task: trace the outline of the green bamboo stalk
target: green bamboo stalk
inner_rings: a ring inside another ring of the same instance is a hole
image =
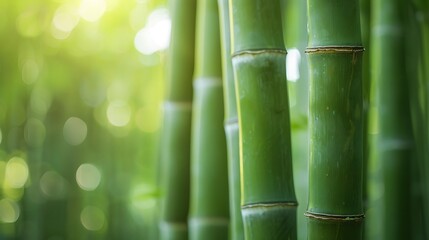
[[[368,201],[368,192],[367,188],[368,170],[369,148],[369,137],[372,137],[369,133],[369,120],[370,98],[371,92],[370,69],[370,54],[364,54],[363,57],[362,79],[363,81],[363,111],[364,117],[363,134],[363,144],[364,148],[363,153],[363,177],[363,199],[364,209],[368,208],[367,207]],[[360,5],[361,33],[363,45],[367,53],[369,52],[370,36],[370,0],[360,0]]]
[[[241,203],[240,172],[239,149],[238,112],[237,114],[236,92],[235,83],[232,68],[231,52],[230,33],[230,21],[228,0],[218,0],[220,23],[222,42],[221,41],[222,53],[223,82],[224,90],[225,114],[225,120],[224,124],[227,142],[228,160],[228,169],[230,209],[230,239],[235,240],[239,240],[244,239],[244,234],[243,223],[241,213]]]
[[[376,92],[379,104],[379,134],[377,139],[378,145],[378,159],[381,165],[381,173],[384,187],[383,200],[383,235],[385,239],[406,239],[411,236],[410,211],[402,206],[410,206],[410,163],[413,143],[408,91],[408,85],[405,64],[405,16],[407,9],[405,1],[395,0],[396,1],[376,0],[371,2],[373,8],[372,45],[372,77],[376,82]]]
[[[427,235],[428,231],[424,221],[426,216],[429,216],[427,210],[427,193],[425,185],[425,177],[427,158],[425,153],[428,139],[426,135],[427,129],[424,118],[424,103],[427,96],[422,77],[419,77],[419,69],[422,58],[422,39],[419,30],[419,25],[417,19],[417,15],[412,3],[408,8],[407,24],[406,29],[406,61],[407,77],[409,84],[409,92],[413,130],[413,134],[415,145],[413,152],[413,159],[417,161],[411,161],[411,184],[413,187],[413,191],[411,191],[411,225],[412,239],[427,239],[429,236]]]
[[[191,201],[189,223],[190,239],[228,239],[229,217],[226,139],[223,124],[224,117],[221,59],[218,10],[217,1],[209,0],[198,0],[197,5],[197,15],[196,62],[194,76],[194,93],[191,158]]]
[[[429,134],[429,129],[427,124],[429,121],[429,45],[429,3],[424,0],[414,0],[413,16],[411,26],[407,26],[407,37],[408,42],[407,56],[407,60],[409,71],[408,77],[413,85],[411,86],[410,95],[412,103],[414,134],[416,144],[418,161],[413,165],[417,171],[419,177],[418,182],[421,187],[419,189],[421,192],[420,200],[422,204],[421,208],[416,208],[413,201],[414,214],[422,215],[422,230],[421,235],[425,238],[429,238],[429,206],[428,202],[429,198],[429,191],[426,190],[429,185],[429,174],[428,170],[429,151],[427,147]],[[416,237],[415,239],[420,239],[414,228],[413,232]],[[411,28],[412,37],[408,37]],[[415,170],[413,176],[417,175]],[[416,223],[411,226],[415,227]],[[413,220],[417,217],[413,216]]]
[[[308,24],[309,40],[307,48],[310,78],[309,122],[310,142],[309,177],[309,196],[307,212],[308,222],[308,239],[362,239],[363,231],[362,181],[363,167],[363,146],[362,139],[363,122],[362,99],[362,53],[359,8],[359,0],[346,1],[338,0],[308,0]]]
[[[296,214],[297,204],[293,184],[291,150],[289,108],[285,66],[286,54],[283,39],[280,1],[274,1],[268,4],[263,0],[246,1],[242,0],[231,0],[230,4],[232,43],[232,61],[237,95],[240,147],[241,182],[242,196],[241,202],[245,236],[246,239],[296,239]]]
[[[187,224],[189,205],[190,171],[190,157],[192,94],[192,81],[194,66],[194,53],[196,10],[196,0],[173,0],[169,2],[172,25],[171,39],[167,62],[167,91],[164,109],[164,123],[162,151],[161,158],[163,170],[162,175],[162,186],[164,193],[161,209],[160,226],[160,239],[188,239],[188,228]]]

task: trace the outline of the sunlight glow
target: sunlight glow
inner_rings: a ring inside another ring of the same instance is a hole
[[[286,59],[286,67],[287,79],[290,81],[295,82],[300,79],[299,65],[300,67],[301,56],[299,50],[295,48],[291,49],[288,49],[288,53]]]
[[[131,115],[131,109],[127,102],[120,100],[115,100],[110,103],[107,109],[107,117],[109,122],[114,126],[119,127],[123,127],[127,125],[130,121]]]
[[[23,159],[19,157],[13,157],[7,162],[5,172],[5,185],[11,188],[23,188],[28,179],[29,175],[29,170],[27,164],[24,159]]]
[[[92,22],[98,21],[102,16],[104,13],[106,9],[106,2],[103,0],[82,0],[79,10],[79,13],[82,18],[87,21]]]
[[[91,164],[86,163],[81,165],[80,165],[76,172],[76,180],[80,188],[87,191],[92,191],[96,189],[99,185],[101,181],[101,174],[98,168],[95,166]]]
[[[19,217],[20,213],[20,209],[16,202],[12,201],[8,199],[4,199],[0,200],[0,221],[4,223],[13,223],[17,221]]]
[[[150,55],[158,51],[166,49],[169,45],[171,26],[171,21],[169,17],[168,10],[164,8],[159,9],[155,10],[150,14],[146,26],[139,31],[138,32],[135,37],[134,43],[137,50],[141,53],[146,55]]]
[[[63,32],[68,33],[72,31],[75,28],[79,21],[79,14],[78,10],[74,5],[68,4],[64,4],[59,7],[56,11],[53,20],[53,24],[55,28]]]
[[[81,119],[76,117],[70,117],[65,123],[64,125],[63,132],[64,137],[66,142],[72,145],[76,146],[82,143],[85,139],[87,135],[87,126],[85,122]]]
[[[104,225],[105,221],[105,215],[103,211],[97,207],[93,206],[86,206],[81,212],[80,217],[82,225],[88,230],[92,231],[96,231],[101,230]]]

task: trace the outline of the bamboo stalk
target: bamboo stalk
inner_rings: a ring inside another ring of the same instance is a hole
[[[383,203],[383,234],[386,239],[406,239],[411,236],[410,211],[402,206],[410,206],[410,163],[413,143],[408,91],[408,85],[405,64],[405,26],[406,2],[398,0],[394,1],[377,0],[373,2],[372,63],[372,77],[377,82],[377,96],[379,104],[379,116],[378,155],[378,160],[381,164],[381,172],[384,186]]]
[[[194,76],[194,93],[191,159],[191,205],[189,223],[190,239],[228,239],[229,217],[226,139],[223,124],[224,117],[221,60],[218,7],[216,1],[210,0],[198,0],[197,5],[197,15],[196,62]]]
[[[309,172],[309,198],[306,216],[308,217],[308,239],[362,239],[363,219],[362,194],[363,154],[362,136],[363,124],[362,97],[362,53],[359,8],[358,0],[349,1],[333,0],[308,0],[308,22],[309,40],[307,49],[310,75],[310,110],[309,115],[310,149]]]
[[[230,209],[230,239],[235,240],[244,239],[244,233],[240,201],[241,201],[240,174],[239,150],[238,119],[236,97],[236,90],[232,68],[230,34],[230,21],[228,0],[218,0],[220,23],[222,42],[221,41],[222,53],[223,82],[224,90],[225,114],[225,120],[224,124],[227,142],[228,160],[228,169]]]
[[[171,39],[167,62],[168,66],[167,79],[167,94],[164,107],[164,127],[162,139],[162,153],[161,158],[163,170],[162,175],[162,185],[164,192],[161,208],[160,227],[160,239],[188,239],[188,228],[187,224],[189,205],[190,171],[190,160],[192,96],[192,79],[194,67],[194,48],[195,36],[196,0],[173,0],[169,2],[172,25]]]
[[[429,185],[428,161],[429,159],[429,151],[427,147],[428,142],[429,130],[427,123],[429,119],[429,96],[428,98],[429,87],[429,2],[422,0],[413,1],[410,22],[406,28],[407,34],[408,47],[406,52],[408,73],[407,77],[411,80],[411,84],[410,95],[411,101],[415,143],[416,143],[417,161],[411,163],[414,168],[411,174],[416,182],[422,187],[418,188],[420,194],[416,196],[414,193],[412,205],[414,211],[412,213],[420,217],[422,227],[419,223],[412,222],[412,231],[415,237],[414,239],[429,238],[428,223],[429,225],[429,204],[427,204],[429,199],[429,191],[426,190]],[[416,226],[421,228],[422,231],[416,230]],[[416,216],[411,218],[416,221]]]
[[[274,1],[269,4],[262,0],[245,1],[241,0],[231,0],[230,5],[232,41],[232,61],[237,90],[238,114],[239,128],[242,199],[241,200],[245,239],[296,239],[296,214],[297,204],[293,185],[288,95],[285,71],[285,61],[286,51],[283,42],[280,1]]]

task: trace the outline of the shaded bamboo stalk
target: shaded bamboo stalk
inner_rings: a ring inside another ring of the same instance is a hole
[[[306,15],[307,7],[306,1],[298,0],[282,0],[283,24],[283,32],[284,40],[288,53],[286,60],[286,68],[288,83],[289,103],[290,107],[291,121],[292,152],[293,166],[293,172],[296,194],[299,204],[297,210],[297,233],[300,239],[307,239],[307,220],[304,214],[306,210],[308,195],[308,105],[308,70],[306,56],[304,53],[307,46],[307,19]]]
[[[413,200],[419,202],[412,202],[413,209],[414,209],[412,218],[415,222],[417,216],[421,217],[422,223],[421,232],[415,231],[418,224],[412,223],[412,231],[416,239],[429,238],[429,206],[428,202],[429,198],[429,191],[427,191],[429,184],[429,174],[428,170],[429,150],[427,147],[429,134],[428,121],[429,123],[429,96],[428,98],[429,87],[429,2],[422,0],[415,0],[413,2],[410,20],[411,24],[406,27],[407,33],[408,48],[406,52],[408,73],[407,77],[410,79],[412,84],[409,92],[411,101],[415,143],[415,151],[417,154],[417,162],[412,162],[413,170],[411,173],[414,180],[422,187],[418,188],[420,195],[414,196]],[[416,208],[417,204],[421,202],[421,208]]]
[[[217,1],[211,0],[197,0],[196,54],[194,81],[194,96],[192,126],[191,169],[191,199],[189,222],[190,239],[228,239],[229,217],[228,183],[227,164],[226,139],[223,126],[224,116],[221,59],[219,21]]]
[[[283,39],[280,1],[274,1],[269,4],[262,0],[247,1],[243,0],[230,0],[232,44],[232,61],[237,95],[240,147],[241,185],[242,190],[241,200],[245,239],[296,239],[296,215],[297,203],[294,190],[292,170],[289,107],[285,68],[286,52]]]
[[[162,166],[162,186],[164,193],[161,207],[160,226],[160,239],[188,239],[188,221],[190,178],[190,159],[192,104],[192,83],[194,67],[194,53],[196,10],[196,0],[171,0],[169,3],[172,24],[172,28],[170,44],[167,61],[168,66],[167,79],[167,91],[164,109],[164,124],[161,149],[162,148],[161,158]]]
[[[218,0],[221,35],[223,79],[225,110],[225,119],[224,124],[227,142],[228,162],[229,195],[230,205],[230,239],[235,240],[244,239],[244,232],[242,219],[240,202],[241,198],[240,177],[239,146],[239,138],[237,109],[236,96],[236,90],[232,68],[230,38],[230,21],[228,0]]]
[[[412,160],[412,149],[413,143],[407,77],[405,65],[405,18],[407,9],[405,1],[397,0],[376,0],[371,3],[373,12],[372,19],[371,54],[372,78],[376,83],[376,93],[379,105],[378,109],[379,127],[379,133],[377,137],[377,159],[380,163],[383,186],[382,205],[383,227],[382,234],[385,239],[407,239],[411,236],[410,211],[403,206],[410,206],[410,164]]]
[[[309,39],[307,51],[308,56],[310,80],[309,115],[310,148],[309,171],[309,196],[307,212],[308,222],[308,239],[362,239],[363,222],[362,190],[363,160],[363,145],[362,141],[363,133],[362,88],[362,55],[363,49],[361,41],[359,1],[323,0],[308,0],[308,25]]]

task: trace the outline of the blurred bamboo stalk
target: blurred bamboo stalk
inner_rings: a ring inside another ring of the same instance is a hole
[[[191,169],[191,200],[189,222],[190,239],[215,239],[228,239],[229,227],[228,173],[227,168],[227,162],[226,139],[223,127],[224,112],[221,59],[219,22],[219,15],[217,1],[211,0],[197,0],[196,50],[194,80],[194,96],[192,126]]]
[[[222,42],[221,41],[222,53],[223,83],[224,89],[225,117],[224,126],[227,140],[228,162],[228,169],[230,209],[230,239],[235,240],[239,240],[244,239],[244,232],[241,211],[240,167],[239,152],[239,139],[238,120],[235,83],[232,68],[231,52],[230,29],[230,21],[228,0],[218,0],[220,23]]]
[[[377,159],[381,167],[381,177],[383,184],[382,206],[383,226],[382,235],[384,239],[407,239],[411,236],[410,211],[403,206],[410,206],[411,193],[410,184],[410,167],[413,160],[412,154],[413,142],[410,105],[408,91],[408,82],[406,72],[405,30],[407,7],[406,2],[398,0],[394,1],[376,0],[372,2],[372,15],[371,56],[372,78],[375,82],[378,107],[378,120],[379,133],[377,137]]]
[[[167,75],[167,92],[164,107],[164,122],[161,149],[162,175],[161,186],[163,193],[160,222],[160,239],[188,239],[188,225],[187,225],[189,205],[190,173],[190,153],[192,106],[192,79],[194,68],[194,54],[196,10],[196,0],[173,0],[169,2],[172,25],[170,48],[167,57],[168,70]]]

